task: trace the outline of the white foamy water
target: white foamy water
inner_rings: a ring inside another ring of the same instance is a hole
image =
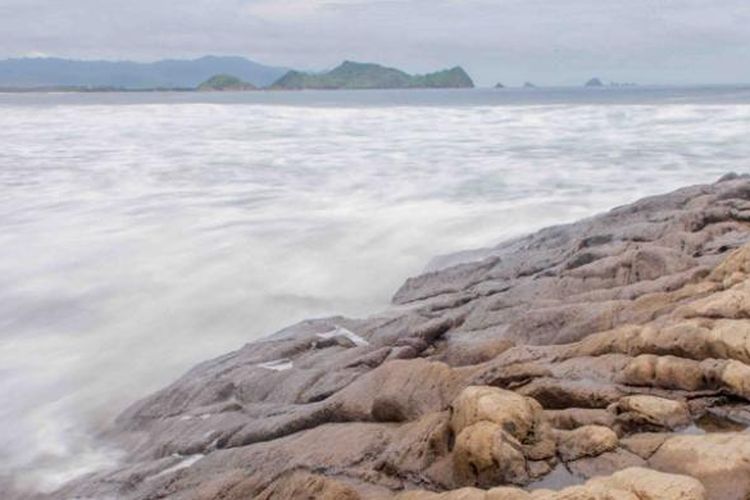
[[[113,463],[119,455],[93,436],[128,404],[173,380],[195,363],[226,352],[301,319],[332,314],[363,315],[386,307],[391,295],[407,276],[418,273],[433,255],[486,245],[554,223],[571,221],[638,198],[693,183],[712,181],[728,171],[746,171],[750,154],[750,106],[741,102],[604,105],[581,102],[513,105],[474,102],[451,105],[451,93],[441,102],[393,107],[353,102],[334,106],[335,92],[313,106],[304,106],[304,95],[294,94],[287,103],[263,104],[263,97],[205,100],[166,97],[53,97],[0,98],[0,474],[23,485],[50,488],[71,477]]]

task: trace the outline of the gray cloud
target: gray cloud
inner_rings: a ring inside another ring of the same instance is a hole
[[[545,0],[189,0],[178,2],[163,0],[131,0],[120,2],[89,0],[0,0],[0,56],[47,54],[66,57],[151,60],[166,57],[189,57],[207,54],[237,54],[268,63],[313,69],[333,66],[343,59],[368,60],[399,66],[412,71],[422,71],[462,63],[481,83],[534,81],[550,84],[577,84],[593,75],[614,80],[653,83],[687,82],[692,83],[750,82],[750,3],[745,0]]]

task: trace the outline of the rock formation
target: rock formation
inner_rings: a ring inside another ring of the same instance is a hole
[[[107,437],[128,453],[118,468],[78,479],[54,494],[57,498],[88,497],[203,499],[292,498],[437,500],[484,499],[742,499],[750,497],[750,434],[741,432],[750,420],[750,193],[750,178],[729,175],[712,185],[688,187],[666,195],[648,198],[574,224],[549,228],[474,254],[482,257],[409,279],[394,296],[394,308],[365,319],[334,317],[303,322],[194,368],[173,384],[133,405],[118,418]]]

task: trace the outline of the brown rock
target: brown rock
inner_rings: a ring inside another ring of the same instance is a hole
[[[615,473],[609,477],[595,478],[586,483],[587,487],[604,490],[604,492],[621,491],[632,493],[637,500],[703,500],[707,498],[705,489],[701,483],[695,479],[684,475],[666,474],[643,468],[629,468]]]
[[[607,427],[613,427],[615,423],[615,419],[612,413],[603,409],[569,408],[560,410],[545,410],[545,416],[551,426],[557,429],[569,430],[588,425],[597,425]]]
[[[609,408],[616,416],[617,423],[627,430],[640,429],[648,430],[675,429],[688,425],[691,420],[687,405],[683,402],[647,395],[635,395],[622,398]]]
[[[552,457],[555,452],[555,444],[551,429],[546,421],[540,405],[534,400],[503,389],[485,386],[471,386],[464,389],[452,404],[451,428],[456,436],[456,444],[453,454],[456,479],[460,484],[487,486],[509,483],[522,484],[528,481],[533,474],[527,466],[526,460],[541,460]]]
[[[383,422],[401,422],[414,420],[425,414],[445,409],[454,398],[460,388],[461,380],[460,374],[444,363],[427,361],[422,359],[389,361],[357,380],[337,395],[333,401],[342,401],[341,411],[354,419],[370,419]]]
[[[704,298],[695,301],[683,307],[678,313],[682,316],[688,318],[698,317],[711,318],[738,319],[746,319],[750,318],[750,289],[747,283],[743,281],[728,290],[716,293]]]
[[[451,426],[456,434],[460,433],[464,428],[483,421],[491,422],[499,426],[518,440],[525,440],[528,434],[532,431],[535,421],[541,418],[541,407],[532,399],[519,395],[514,392],[487,386],[471,386],[464,389],[452,404]]]
[[[617,448],[612,451],[606,452],[594,457],[585,457],[565,464],[574,475],[587,478],[612,474],[620,470],[630,467],[645,467],[647,464],[642,458],[622,448]]]
[[[526,468],[526,461],[521,444],[510,434],[497,424],[486,421],[481,421],[462,429],[457,436],[453,456],[455,478],[458,484],[487,487],[510,483],[522,484],[529,480]]]
[[[649,460],[649,466],[661,471],[689,475],[701,481],[706,488],[709,499],[724,500],[743,500],[750,497],[750,435],[742,433],[720,433],[717,434],[676,436],[666,440]]]
[[[562,460],[566,462],[589,456],[597,456],[605,452],[610,451],[616,448],[618,444],[618,437],[616,433],[610,429],[602,426],[588,425],[569,431],[556,431],[558,453]]]
[[[449,457],[450,433],[449,418],[447,411],[428,415],[415,422],[407,424],[397,430],[396,434],[382,454],[382,464],[379,468],[394,474],[422,476],[437,484],[452,485],[452,477],[444,477],[448,475],[443,473],[443,477],[434,477],[436,472],[431,469],[440,461]],[[443,471],[439,469],[438,476]]]
[[[647,461],[655,452],[671,435],[667,433],[640,433],[620,439],[620,444],[623,448],[640,457]]]
[[[314,500],[360,500],[361,496],[353,488],[332,479],[322,476],[305,472],[297,472],[276,481],[257,496],[257,500],[301,500],[305,499]]]
[[[699,362],[672,356],[641,355],[634,358],[626,367],[620,377],[621,382],[629,385],[642,386],[651,386],[669,389],[678,389],[688,391],[695,391],[707,388],[703,370]]]
[[[642,468],[629,468],[608,476],[592,479],[583,485],[569,487],[559,491],[543,490],[536,490],[530,493],[516,488],[494,488],[486,491],[474,488],[467,488],[441,493],[417,491],[403,493],[396,496],[396,500],[703,500],[707,499],[705,489],[701,483],[695,479],[686,476],[664,473]]]

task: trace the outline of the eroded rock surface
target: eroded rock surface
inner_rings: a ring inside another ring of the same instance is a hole
[[[730,176],[715,184],[691,187],[641,201],[571,225],[553,227],[483,252],[483,260],[459,264],[409,279],[394,297],[394,308],[366,319],[330,318],[303,322],[220,358],[200,364],[169,387],[133,405],[119,417],[107,437],[125,450],[128,458],[116,469],[75,480],[53,496],[57,497],[156,499],[334,498],[469,499],[632,499],[745,499],[750,493],[750,438],[742,430],[750,420],[750,236],[750,178]]]
[[[406,492],[396,496],[396,500],[703,500],[708,497],[705,488],[698,480],[687,476],[663,473],[647,469],[633,467],[620,471],[609,476],[600,477],[587,481],[584,485],[568,487],[557,491],[540,489],[529,492],[515,488],[501,487],[484,490],[469,487],[442,493],[435,493],[420,491]]]

